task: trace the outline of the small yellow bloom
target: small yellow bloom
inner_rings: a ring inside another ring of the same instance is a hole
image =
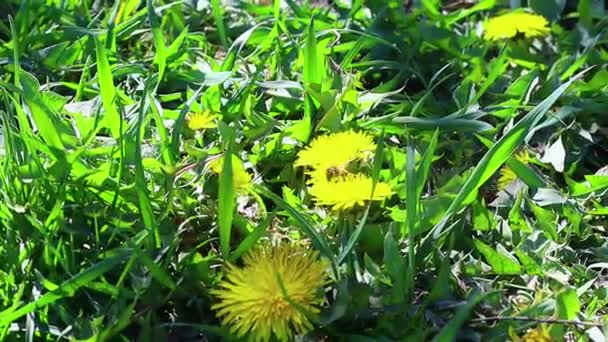
[[[528,330],[528,332],[520,338],[515,339],[516,342],[553,342],[553,339],[548,331],[549,330],[542,326],[536,327],[538,328]]]
[[[250,184],[252,179],[251,175],[245,170],[244,163],[237,157],[233,155],[232,164],[232,170],[234,182],[234,188],[237,193],[247,193]],[[219,175],[223,169],[223,156],[213,160],[209,163],[209,167],[211,171]]]
[[[314,327],[306,314],[319,314],[319,306],[323,300],[321,288],[328,283],[327,269],[329,264],[324,260],[320,259],[317,251],[308,250],[299,245],[284,242],[274,246],[264,245],[250,252],[243,258],[244,266],[240,268],[233,265],[227,265],[226,277],[217,288],[209,292],[220,301],[212,307],[222,319],[223,324],[229,326],[232,333],[241,338],[247,336],[250,341],[269,341],[273,336],[282,341],[293,340],[293,335],[306,333]]]
[[[299,152],[295,166],[307,166],[318,170],[335,168],[340,169],[345,169],[350,162],[371,156],[376,147],[371,136],[361,132],[356,132],[351,130],[347,131],[320,136],[313,140],[309,147]]]
[[[547,35],[550,31],[547,20],[542,16],[521,11],[514,12],[510,12],[490,19],[484,24],[484,40],[497,40],[515,37],[519,32],[527,38],[542,36]]]
[[[372,186],[373,182],[371,178],[362,174],[349,174],[345,176],[339,176],[330,180],[314,182],[309,191],[314,198],[317,204],[331,206],[333,210],[337,211],[350,209],[357,205],[362,206],[366,201],[370,200],[381,201],[391,196],[392,192],[389,184],[381,182],[377,182],[372,196]]]
[[[500,176],[498,180],[498,190],[503,190],[518,178],[516,173],[509,167],[506,165],[501,168],[500,172]],[[532,158],[529,154],[527,150],[523,150],[515,155],[515,158],[524,164],[529,164]]]
[[[187,118],[187,124],[188,128],[194,131],[207,129],[216,127],[216,120],[218,115],[212,113],[206,110],[205,111],[194,113],[190,113]]]

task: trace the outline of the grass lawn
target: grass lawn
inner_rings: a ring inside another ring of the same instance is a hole
[[[0,5],[0,341],[511,341],[515,342],[608,341],[608,24],[603,0],[373,0],[309,1],[283,0],[5,0]]]

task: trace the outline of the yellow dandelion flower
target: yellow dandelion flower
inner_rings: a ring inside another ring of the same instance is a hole
[[[237,157],[233,155],[232,163],[232,167],[234,183],[234,187],[237,193],[245,193],[248,191],[252,178],[251,176],[245,169],[244,163]],[[209,167],[211,171],[218,175],[222,172],[223,168],[223,156],[213,160],[209,163]]]
[[[308,250],[299,245],[285,242],[274,246],[264,245],[250,252],[243,258],[244,266],[240,268],[233,265],[227,265],[226,278],[210,293],[220,301],[212,307],[222,319],[222,323],[230,327],[231,332],[240,338],[246,337],[254,341],[269,341],[273,336],[280,341],[293,340],[294,333],[301,334],[311,330],[313,326],[307,315],[319,313],[319,306],[323,301],[321,288],[328,282],[327,269],[329,264],[324,259],[320,259],[317,251]]]
[[[489,19],[484,25],[484,40],[497,40],[515,37],[519,32],[527,38],[542,36],[547,35],[550,31],[547,20],[542,16],[520,11],[511,12]]]
[[[350,174],[345,176],[341,176],[327,181],[314,182],[309,191],[314,198],[317,204],[331,206],[333,210],[337,211],[350,209],[358,205],[361,206],[368,200],[380,201],[390,197],[392,193],[390,185],[382,182],[377,182],[373,195],[371,197],[372,186],[373,182],[371,178],[362,174]]]
[[[218,117],[218,115],[212,113],[208,110],[200,112],[194,113],[190,113],[187,118],[186,122],[188,128],[194,131],[207,129],[216,127],[216,122],[215,122]]]
[[[372,154],[376,147],[371,136],[362,132],[356,132],[351,130],[347,131],[320,136],[313,140],[309,147],[299,152],[297,161],[295,162],[295,166],[308,166],[317,169],[328,169],[332,168],[345,169],[351,161],[363,159]]]
[[[509,167],[506,165],[501,168],[497,186],[499,190],[503,190],[518,178],[516,173]],[[529,154],[527,150],[523,150],[515,155],[515,158],[524,164],[529,164],[532,158]]]
[[[549,330],[542,326],[536,327],[538,328],[528,330],[525,335],[520,338],[515,339],[515,341],[520,342],[553,342],[553,339],[548,331]]]

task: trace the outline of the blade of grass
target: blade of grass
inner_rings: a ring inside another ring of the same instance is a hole
[[[477,305],[484,296],[481,296],[476,289],[469,297],[466,303],[457,310],[453,318],[443,328],[438,335],[433,338],[432,342],[448,342],[455,341],[459,332],[476,305]]]
[[[438,142],[439,133],[439,129],[436,129],[431,139],[430,143],[425,152],[423,156],[419,167],[416,174],[417,186],[416,197],[420,198],[429,175],[432,162]]]
[[[97,37],[94,37],[96,52],[97,78],[98,78],[100,95],[102,100],[102,104],[104,109],[106,122],[113,137],[117,140],[121,135],[121,123],[122,119],[120,114],[116,108],[114,102],[116,99],[116,92],[110,67],[103,44],[99,41]]]
[[[222,2],[219,0],[210,0],[212,15],[214,18],[218,32],[219,37],[222,44],[225,49],[229,47],[228,39],[227,38],[224,17],[224,12],[222,6]]]
[[[222,254],[225,258],[229,257],[232,224],[235,206],[235,194],[233,174],[232,156],[234,147],[233,145],[234,133],[231,128],[222,122],[220,122],[220,130],[224,143],[224,153],[222,159],[222,169],[219,178],[218,218],[219,233],[220,245]]]
[[[179,155],[179,150],[181,138],[182,131],[184,127],[185,123],[186,117],[193,103],[197,100],[205,85],[201,85],[187,101],[181,110],[173,126],[171,134],[171,150],[170,154],[174,156]]]
[[[417,188],[417,178],[415,164],[415,150],[408,136],[408,142],[406,148],[406,195],[407,227],[403,227],[402,235],[403,237],[407,231],[408,241],[408,265],[407,276],[405,284],[405,289],[407,292],[409,298],[413,293],[415,270],[416,268],[415,263],[416,259],[415,254],[416,223],[418,222],[418,216],[419,200]]]
[[[138,199],[140,212],[145,228],[152,233],[151,235],[154,247],[161,248],[161,240],[159,228],[154,215],[150,198],[147,189],[147,183],[144,171],[143,158],[141,149],[143,136],[145,133],[145,118],[150,109],[149,96],[157,84],[154,77],[150,77],[146,81],[144,89],[144,94],[140,101],[137,119],[134,126],[130,128],[128,135],[130,136],[128,141],[135,141],[135,144],[128,144],[125,148],[133,148],[135,161],[135,187]],[[126,143],[124,139],[121,140]]]
[[[506,162],[507,166],[512,169],[521,180],[527,185],[533,188],[543,187],[545,183],[544,179],[540,176],[531,168],[514,157],[510,157]],[[479,135],[476,135],[479,140],[487,147],[490,148],[494,144],[491,140]]]
[[[33,119],[38,129],[39,134],[42,138],[49,146],[61,151],[65,148],[60,136],[59,117],[44,101],[41,96],[39,86],[35,77],[25,71],[21,71],[20,83],[22,91],[23,99],[29,108]]]
[[[147,11],[154,42],[155,50],[154,60],[158,67],[158,82],[161,82],[163,78],[166,66],[167,51],[164,40],[160,22],[158,15],[157,15],[152,3],[152,0],[147,0]]]
[[[324,69],[323,56],[319,54],[314,26],[314,17],[310,22],[306,31],[306,37],[304,49],[303,81],[306,86],[321,85],[325,71]]]
[[[232,263],[235,261],[245,253],[255,246],[255,245],[264,234],[267,230],[271,222],[275,215],[270,215],[260,223],[237,247],[231,254],[229,259]]]
[[[370,200],[368,203],[365,211],[357,226],[350,236],[347,243],[338,257],[337,262],[338,265],[342,264],[346,258],[351,252],[358,241],[367,220],[371,206],[373,196],[379,177],[383,162],[384,148],[384,132],[382,132],[378,141],[379,141],[376,148],[372,173],[372,188],[370,196]]]

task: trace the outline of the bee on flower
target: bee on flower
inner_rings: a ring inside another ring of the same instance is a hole
[[[392,196],[392,191],[390,185],[382,182],[377,182],[374,187],[373,180],[355,167],[354,162],[370,160],[376,147],[371,136],[363,132],[357,132],[351,130],[316,137],[307,149],[300,151],[295,165],[308,167],[307,175],[309,176],[310,193],[317,204],[331,207],[335,211],[343,211],[351,209],[357,206],[363,206],[365,202],[371,200],[380,201]]]
[[[324,173],[331,178],[335,175],[342,175],[346,174],[350,163],[355,161],[368,159],[371,158],[376,147],[372,137],[366,133],[350,130],[348,131],[319,136],[313,140],[309,146],[300,152],[294,166],[303,166]]]

